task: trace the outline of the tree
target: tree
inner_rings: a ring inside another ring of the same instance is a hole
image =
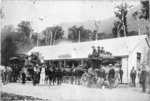
[[[143,18],[147,20],[149,19],[149,12],[150,14],[149,9],[149,5],[150,5],[148,0],[144,0],[146,1],[141,1],[142,6],[141,10],[142,12],[142,16],[141,14],[140,18]]]
[[[64,34],[64,32],[61,26],[56,26],[52,27],[48,27],[44,30],[42,32],[45,37],[45,45],[51,45],[49,44],[53,45],[54,44],[56,40],[62,39],[62,38]]]
[[[69,29],[68,39],[75,41],[78,41],[79,39],[79,28],[75,26],[71,27]]]
[[[30,37],[30,33],[34,30],[31,28],[31,25],[29,21],[20,21],[22,22],[18,24],[18,29],[19,33],[23,35],[23,38],[27,37],[28,39]]]
[[[98,38],[98,34],[100,23],[100,21],[96,22],[95,20],[95,23],[96,31],[94,32],[95,36],[96,41]]]
[[[146,1],[141,1],[142,8],[141,9],[142,15],[141,13],[140,19],[144,19],[148,21],[149,23],[149,28],[147,26],[145,27],[149,29],[149,34],[148,35],[150,41],[150,21],[149,14],[150,16],[149,8],[150,4],[148,0],[144,0]]]
[[[140,34],[136,31],[130,31],[129,33],[128,31],[128,36],[135,36]]]
[[[114,38],[114,35],[111,33],[109,33],[106,38],[107,39]]]
[[[82,26],[79,27],[73,26],[69,28],[69,30],[68,39],[72,40],[77,42],[77,41],[81,42],[90,40],[90,36],[92,32],[91,31],[91,30],[86,29]]]
[[[140,12],[136,11],[132,14],[132,16],[133,18],[136,24],[137,24],[139,36],[141,34],[140,29],[140,24],[139,20],[140,16]]]
[[[112,35],[113,33],[114,37],[120,37],[121,35],[120,34],[122,33],[120,33],[122,29],[123,31],[122,27],[122,23],[119,21],[114,21],[114,26],[112,30]]]
[[[37,44],[38,38],[38,33],[33,33],[31,37],[30,38],[34,46],[38,45]]]
[[[4,18],[4,14],[2,9],[2,7],[0,7],[0,17],[2,19]],[[1,60],[1,45],[0,45],[0,60]],[[0,40],[1,40],[1,36],[0,36]],[[1,65],[1,61],[0,61],[0,65]],[[1,23],[1,20],[0,20],[0,23]],[[1,2],[0,2],[1,3]],[[2,5],[1,6],[2,6]],[[0,30],[1,31],[1,30]]]
[[[1,46],[2,50],[1,49],[2,56],[1,54],[2,60],[2,65],[8,65],[9,61],[9,58],[13,57],[16,53],[17,51],[17,47],[15,43],[14,44],[13,36],[14,32],[8,32],[10,33],[5,36],[2,36],[2,40],[3,38],[1,45],[2,43],[2,48]],[[3,31],[2,33],[4,33]]]
[[[104,33],[98,33],[98,40],[105,39],[107,38],[107,34],[103,32]]]
[[[125,36],[127,36],[128,32],[127,25],[127,17],[128,9],[129,9],[133,6],[130,6],[126,3],[122,3],[114,8],[118,9],[117,10],[117,11],[114,12],[115,15],[119,20],[121,22],[124,35]]]

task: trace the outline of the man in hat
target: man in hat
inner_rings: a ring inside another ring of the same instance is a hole
[[[96,47],[99,49],[97,49],[98,51],[98,56],[100,56],[101,51],[100,46]]]
[[[142,92],[146,92],[146,84],[147,72],[144,65],[143,64],[143,68],[142,68],[140,81],[142,86]]]
[[[130,73],[130,76],[134,87],[136,87],[135,81],[136,77],[136,70],[133,68],[135,67],[133,67]]]
[[[112,88],[113,80],[115,76],[115,71],[112,64],[109,64],[109,68],[110,68],[108,75],[109,82],[110,86],[110,88]]]
[[[96,57],[97,56],[97,52],[94,45],[93,47],[92,45],[93,51],[93,56]]]

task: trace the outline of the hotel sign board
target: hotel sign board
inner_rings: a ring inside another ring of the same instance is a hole
[[[58,58],[63,59],[67,59],[72,57],[72,55],[70,54],[62,54],[64,55],[59,55]]]

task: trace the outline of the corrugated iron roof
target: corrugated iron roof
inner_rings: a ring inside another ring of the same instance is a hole
[[[112,53],[113,56],[124,56],[129,55],[130,52],[138,45],[141,40],[145,39],[146,35],[139,35],[141,36],[137,36],[125,37],[117,38],[101,40],[86,42],[75,43],[65,44],[55,45],[51,46],[47,46],[35,47],[28,52],[28,54],[31,54],[31,52],[39,52],[43,55],[45,60],[51,60],[68,59],[77,59],[88,58],[88,55],[93,52],[91,47],[93,46],[98,47],[96,46],[104,47],[104,50]],[[64,59],[62,56],[62,55],[64,55]],[[61,55],[61,58],[58,57],[60,57]],[[68,56],[70,57],[67,57]]]

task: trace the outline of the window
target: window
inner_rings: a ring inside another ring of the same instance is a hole
[[[140,68],[141,60],[141,53],[138,53],[137,51],[137,69]]]

